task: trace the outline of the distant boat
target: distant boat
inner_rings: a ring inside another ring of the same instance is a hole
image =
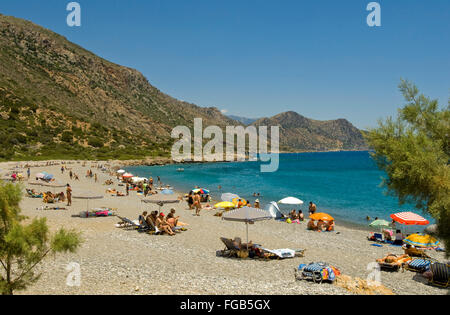
[[[184,168],[179,168],[178,167],[177,172],[184,172]]]

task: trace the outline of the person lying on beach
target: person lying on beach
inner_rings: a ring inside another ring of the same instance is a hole
[[[124,193],[117,191],[116,192],[116,196],[121,197],[125,197],[126,196],[125,193]]]
[[[328,222],[326,226],[326,231],[329,232],[334,231],[335,225],[334,220],[332,220]]]
[[[171,236],[175,235],[170,226],[164,219],[164,215],[161,211],[158,216],[155,223],[156,227],[161,231]]]
[[[311,219],[308,223],[307,225],[307,229],[310,230],[314,231],[318,231],[318,227],[315,223],[315,222],[316,221]]]

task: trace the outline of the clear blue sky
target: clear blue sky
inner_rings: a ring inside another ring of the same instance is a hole
[[[30,20],[65,36],[70,40],[111,61],[138,69],[158,88],[174,97],[204,106],[215,106],[229,113],[249,117],[271,116],[283,111],[293,110],[308,117],[320,120],[346,118],[360,128],[375,126],[378,118],[396,114],[396,109],[404,103],[397,89],[401,76],[415,82],[426,95],[439,99],[446,106],[450,91],[450,0],[380,0],[382,12],[382,27],[370,29],[366,23],[366,6],[372,0],[285,0],[281,1],[247,0],[79,0],[82,10],[82,27],[72,29],[66,25],[66,6],[70,0],[0,0],[0,13]]]

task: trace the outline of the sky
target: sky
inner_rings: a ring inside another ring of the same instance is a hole
[[[391,0],[377,1],[381,7],[381,27],[367,26],[367,6],[371,0],[285,0],[281,1],[253,0],[78,0],[81,7],[81,27],[69,27],[66,22],[68,0],[0,0],[0,13],[29,20],[64,36],[69,40],[112,62],[137,69],[145,75],[150,83],[171,96],[202,106],[214,106],[229,114],[252,118],[269,117],[282,112],[292,110],[307,117],[319,120],[346,118],[359,128],[376,127],[378,119],[397,114],[398,108],[405,104],[397,87],[402,77],[414,82],[425,95],[439,100],[440,104],[446,107],[450,94],[450,0]]]

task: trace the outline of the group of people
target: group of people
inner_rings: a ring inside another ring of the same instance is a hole
[[[187,197],[187,201],[189,208],[189,210],[191,210],[195,209],[195,214],[196,216],[200,216],[200,212],[202,208],[201,202],[206,199],[202,198],[202,194],[199,192],[194,193],[193,191],[190,191]],[[207,200],[210,198],[208,197],[209,198],[205,200]]]
[[[146,210],[140,215],[138,219],[141,226],[145,226],[153,229],[157,228],[161,233],[167,234],[171,236],[176,235],[175,231],[178,230],[177,227],[183,226],[187,225],[179,221],[179,216],[176,216],[176,210],[172,208],[170,212],[166,217],[163,212],[153,211],[149,214]]]
[[[316,224],[316,220],[311,219],[308,223],[307,225],[307,229],[309,230],[321,232],[325,231],[328,232],[334,231],[335,225],[334,220],[327,221],[319,220],[318,220]]]

